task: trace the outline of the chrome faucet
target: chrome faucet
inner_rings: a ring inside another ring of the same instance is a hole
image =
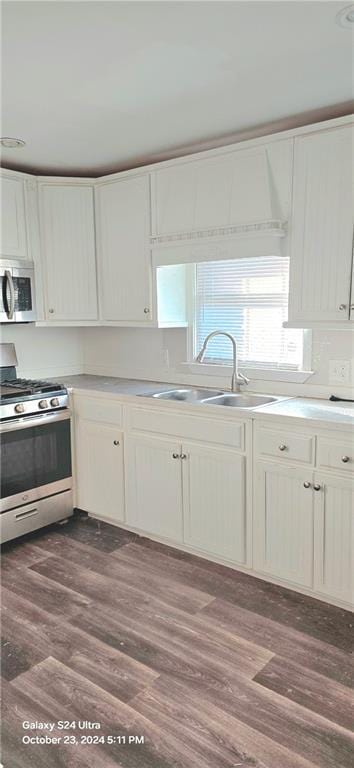
[[[210,339],[218,335],[223,335],[230,339],[233,347],[233,371],[231,383],[231,392],[240,392],[240,384],[249,384],[249,379],[238,371],[237,360],[237,351],[235,338],[230,333],[216,330],[210,333],[205,339],[199,354],[195,357],[196,362],[201,363],[204,357],[207,345]]]

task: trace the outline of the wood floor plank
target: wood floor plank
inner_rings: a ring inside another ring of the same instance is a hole
[[[172,729],[184,734],[186,742],[191,739],[209,744],[216,744],[222,752],[232,758],[234,765],[251,765],[255,768],[262,766],[269,768],[314,768],[314,764],[303,758],[243,723],[210,702],[205,702],[203,698],[170,678],[162,676],[147,690],[137,696],[132,703],[135,709],[157,722],[168,731]],[[215,765],[220,766],[217,759]]]
[[[128,705],[121,702],[86,679],[54,659],[50,658],[37,665],[14,681],[13,685],[36,701],[45,692],[58,702],[69,709],[74,719],[88,719],[101,723],[103,735],[116,734],[125,735],[127,739],[132,735],[144,736],[146,743],[121,746],[104,744],[102,750],[112,758],[118,758],[123,762],[124,768],[173,768],[201,768],[200,760],[196,759],[192,749],[171,734],[166,734],[154,723]],[[215,764],[206,763],[204,768],[215,768]]]
[[[353,613],[299,593],[270,583],[246,574],[152,541],[138,538],[134,543],[127,544],[123,551],[125,559],[128,552],[134,554],[135,562],[141,569],[147,563],[183,583],[192,583],[194,587],[265,617],[274,620],[283,625],[302,632],[344,650],[352,650],[352,641]],[[119,549],[111,555],[119,560]]]
[[[292,662],[291,660],[276,656],[254,677],[254,681],[300,704],[310,710],[354,732],[354,692],[347,687],[343,686]]]
[[[59,535],[84,543],[87,543],[97,551],[109,553],[130,542],[137,540],[139,537],[135,534],[128,531],[106,523],[94,518],[88,517],[86,513],[79,512],[74,517],[70,518],[66,524],[62,525],[57,525],[55,529]]]
[[[71,719],[70,712],[63,705],[58,706],[43,690],[39,701],[35,700],[31,695],[27,695],[13,684],[2,682],[2,757],[4,768],[93,768],[124,768],[123,764],[119,761],[110,757],[95,746],[73,746],[60,744],[54,745],[37,744],[33,745],[23,744],[22,739],[23,735],[43,736],[43,731],[37,728],[27,731],[22,728],[22,724],[25,720],[33,722],[48,722],[48,720]],[[58,738],[64,736],[62,731],[55,727],[52,735]]]
[[[13,592],[29,600],[50,613],[67,617],[74,615],[79,611],[85,608],[90,604],[90,600],[85,596],[76,592],[60,583],[54,581],[29,568],[24,576],[21,569],[4,570],[2,574],[2,584]],[[54,558],[50,557],[42,562],[49,562]]]
[[[7,590],[3,590],[2,631],[8,645],[5,649],[5,653],[11,654],[11,659],[6,659],[2,672],[3,676],[11,680],[27,669],[50,656],[62,661],[68,666],[79,672],[84,671],[87,678],[123,701],[128,701],[156,679],[158,673],[122,652],[118,646],[116,650],[84,632],[63,622],[59,624],[53,617],[37,609],[34,615],[31,605],[26,601],[13,595]]]
[[[141,570],[136,568],[136,562],[132,565],[123,561],[117,562],[114,558],[97,552],[93,557],[92,548],[58,535],[48,535],[39,545],[44,551],[70,562],[71,566],[87,568],[97,574],[115,580],[129,589],[141,591],[142,579]],[[208,594],[197,589],[190,585],[182,585],[165,575],[163,580],[159,574],[151,573],[145,568],[143,581],[144,593],[188,612],[194,613],[209,603],[213,598]],[[33,567],[36,571],[52,577],[53,572],[57,571],[58,562],[44,561]],[[95,579],[90,574],[88,583],[105,583],[105,580]],[[77,579],[77,584],[80,585],[80,571],[76,569]],[[60,582],[69,584],[69,574],[66,574],[66,582]],[[62,570],[58,569],[59,575]]]
[[[354,672],[351,654],[306,634],[283,625],[269,618],[264,617],[251,611],[217,598],[200,612],[206,616],[218,629],[223,628],[270,650],[275,654],[291,660],[304,667],[349,687],[354,687]]]
[[[10,570],[14,568],[23,568],[34,564],[48,557],[50,553],[43,552],[41,549],[25,539],[18,542],[10,542],[2,547],[1,556],[1,567],[2,571],[6,570]]]

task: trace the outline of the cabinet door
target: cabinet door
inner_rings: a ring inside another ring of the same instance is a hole
[[[301,586],[312,587],[313,581],[313,532],[314,520],[313,509],[312,472],[292,467],[280,468],[274,463],[258,461],[255,474],[254,533],[254,566],[257,570]],[[304,482],[310,485],[304,488]]]
[[[124,481],[123,458],[123,434],[115,427],[108,424],[78,418],[76,422],[75,438],[77,475],[77,503],[78,507],[96,516],[110,519],[114,522],[124,521]]]
[[[22,179],[10,178],[2,173],[1,176],[1,255],[4,257],[16,258],[17,259],[27,259],[27,250],[25,216],[24,187]]]
[[[354,174],[352,145],[354,134],[351,125],[340,128],[300,137],[295,142],[295,161],[293,211],[291,238],[291,266],[289,308],[289,320],[327,321],[346,322],[349,316],[349,308],[353,236],[353,180]]]
[[[101,185],[97,190],[98,212],[98,247],[102,305],[101,311],[102,319],[107,321],[144,322],[151,320],[151,262],[149,246],[150,223],[148,175],[143,175]]]
[[[315,473],[315,486],[320,488],[314,492],[315,500],[315,585],[316,591],[342,600],[352,605],[354,601],[354,491],[353,480]]]
[[[139,529],[173,541],[182,541],[182,494],[181,445],[171,440],[164,440],[139,436],[126,438],[126,519],[128,524]]]
[[[46,280],[47,320],[93,320],[97,318],[97,300],[94,223],[93,190],[91,186],[41,183],[39,187],[41,243],[42,257]]]
[[[184,512],[184,541],[188,544],[210,553],[241,564],[246,564],[246,531],[245,458],[230,450],[187,444],[182,446],[183,486]]]

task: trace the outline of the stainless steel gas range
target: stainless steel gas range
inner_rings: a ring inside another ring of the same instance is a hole
[[[0,507],[1,543],[65,518],[73,514],[71,446],[71,418],[67,390],[63,385],[50,382],[21,379],[16,378],[16,354],[13,344],[0,344],[0,434],[1,456],[1,496]]]

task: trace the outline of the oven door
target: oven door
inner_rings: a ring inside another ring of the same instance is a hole
[[[0,429],[1,457],[1,497],[0,508],[1,512],[71,489],[72,484],[70,410],[60,412],[2,423]]]
[[[18,263],[13,261],[11,264],[0,267],[0,322],[31,322],[36,320],[35,296],[34,291],[34,272],[33,267],[29,267],[17,266]]]

